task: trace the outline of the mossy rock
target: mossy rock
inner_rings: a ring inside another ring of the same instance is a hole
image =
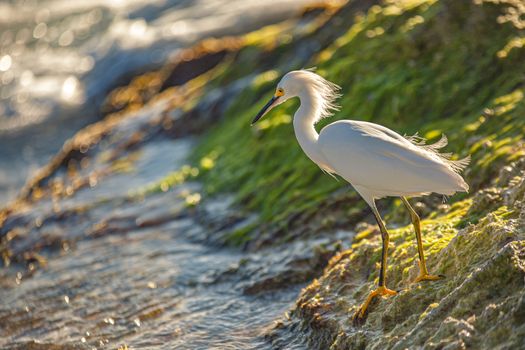
[[[395,297],[374,303],[365,325],[358,329],[352,325],[352,314],[377,281],[380,252],[380,239],[374,226],[356,225],[363,220],[373,222],[367,210],[344,184],[326,176],[303,154],[294,137],[291,122],[297,103],[291,102],[273,112],[254,129],[247,125],[262,103],[271,94],[276,83],[289,67],[280,61],[305,38],[295,38],[264,57],[274,57],[275,66],[257,76],[251,85],[231,104],[222,121],[205,133],[194,155],[195,163],[213,157],[213,165],[199,174],[210,196],[223,191],[235,193],[239,207],[259,214],[259,223],[248,229],[232,233],[230,243],[247,245],[262,240],[275,244],[283,242],[282,237],[299,240],[301,236],[334,231],[334,227],[366,227],[356,234],[351,249],[334,257],[322,276],[304,290],[290,316],[269,333],[269,339],[277,345],[292,334],[301,334],[305,347],[327,349],[396,348],[460,349],[467,348],[523,348],[524,329],[523,318],[525,248],[523,198],[523,170],[525,123],[525,104],[523,98],[524,50],[519,16],[510,16],[520,9],[514,2],[433,0],[403,1],[390,0],[370,7],[365,12],[345,12],[340,18],[336,13],[323,30],[343,19],[349,28],[324,49],[304,63],[304,67],[317,65],[320,74],[342,86],[341,111],[331,120],[323,121],[318,128],[340,117],[373,121],[407,134],[418,133],[430,141],[437,140],[444,132],[450,140],[449,150],[461,157],[470,154],[473,160],[464,177],[471,186],[470,193],[451,197],[445,205],[438,199],[422,199],[417,206],[422,213],[424,247],[431,272],[447,275],[445,280],[415,284],[411,283],[418,274],[417,255],[414,234],[400,203],[394,200],[379,202],[388,222],[399,227],[391,232],[388,277],[388,287],[402,291]],[[239,55],[237,65],[250,64]],[[346,198],[348,206],[333,198]],[[315,30],[308,38],[316,38]]]

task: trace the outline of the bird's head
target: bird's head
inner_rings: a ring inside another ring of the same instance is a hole
[[[338,92],[340,87],[326,80],[311,70],[297,70],[289,72],[283,76],[277,85],[274,95],[259,112],[252,121],[252,125],[254,124],[271,110],[282,103],[294,97],[299,97],[309,95],[320,109],[320,114],[322,117],[330,115],[330,111],[337,109],[337,105],[334,104],[334,100],[339,96]]]
[[[292,71],[283,76],[283,77],[277,85],[276,89],[273,96],[259,112],[252,121],[252,125],[254,124],[271,110],[275,107],[281,104],[291,98],[298,96],[300,89],[298,76],[297,76],[300,71]]]

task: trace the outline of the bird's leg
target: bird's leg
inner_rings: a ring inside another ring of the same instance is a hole
[[[419,259],[420,275],[416,278],[415,282],[418,282],[430,280],[431,281],[440,279],[445,276],[439,275],[435,275],[429,274],[427,269],[425,260],[423,247],[422,242],[420,224],[420,218],[416,212],[409,203],[405,197],[401,197],[404,204],[410,214],[412,223],[415,231],[417,243]]]
[[[370,292],[365,301],[360,307],[354,315],[353,320],[354,324],[358,324],[362,323],[367,313],[368,308],[373,299],[378,296],[390,296],[398,294],[396,291],[388,289],[386,286],[385,278],[387,261],[387,254],[389,242],[389,235],[377,209],[374,204],[372,210],[377,222],[380,229],[382,241],[382,249],[381,266],[380,270],[378,288],[371,292]]]

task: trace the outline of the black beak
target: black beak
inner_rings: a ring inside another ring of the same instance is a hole
[[[251,124],[252,126],[263,116],[268,112],[271,106],[278,100],[279,96],[273,96],[268,102],[259,112],[252,121]]]

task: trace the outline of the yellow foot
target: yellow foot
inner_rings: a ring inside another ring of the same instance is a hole
[[[416,283],[424,281],[432,281],[439,280],[445,278],[445,276],[443,275],[434,275],[426,273],[427,274],[421,274],[416,278],[414,282]]]
[[[392,296],[397,294],[397,292],[393,290],[389,289],[385,287],[380,287],[370,293],[365,301],[361,306],[355,313],[353,317],[353,324],[356,326],[363,324],[366,318],[368,312],[368,308],[373,299],[378,296]]]

